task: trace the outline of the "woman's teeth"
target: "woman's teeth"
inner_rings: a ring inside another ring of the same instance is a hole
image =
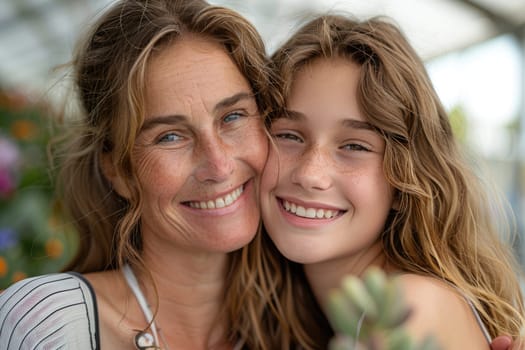
[[[339,211],[338,210],[322,209],[310,208],[306,208],[302,206],[297,205],[294,203],[283,200],[283,206],[287,212],[293,213],[297,216],[314,219],[329,219],[334,217],[338,215]]]
[[[216,209],[226,207],[232,204],[240,197],[243,192],[243,186],[240,187],[222,197],[219,197],[213,200],[203,201],[188,202],[188,205],[193,208],[200,209]]]

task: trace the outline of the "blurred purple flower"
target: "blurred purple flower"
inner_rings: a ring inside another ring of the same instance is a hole
[[[11,228],[0,228],[0,250],[6,250],[14,246],[18,243],[18,238],[15,230]]]
[[[16,144],[7,138],[0,135],[0,198],[8,196],[16,187],[16,173],[18,172],[20,164],[20,152]]]
[[[6,197],[11,193],[12,193],[16,186],[16,182],[13,178],[13,176],[4,169],[0,169],[0,198],[5,197]]]
[[[16,144],[7,138],[0,135],[0,169],[7,169],[5,170],[11,169],[16,170],[20,163],[20,152]]]

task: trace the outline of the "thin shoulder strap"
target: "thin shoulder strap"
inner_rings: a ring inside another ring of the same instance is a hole
[[[144,296],[141,290],[137,280],[131,268],[128,264],[125,264],[122,269],[127,282],[129,286],[133,292],[138,302],[151,329],[157,346],[160,344],[156,326],[153,317],[152,313]]]
[[[486,326],[482,320],[476,308],[468,297],[462,293],[462,294],[464,298],[467,302],[472,311],[479,326],[484,336],[489,344],[493,341]]]
[[[482,320],[476,308],[468,296],[454,284],[448,281],[445,282],[452,287],[459,293],[460,293],[469,306],[471,310],[474,315],[477,322],[485,338],[489,344],[493,341],[488,330]]]

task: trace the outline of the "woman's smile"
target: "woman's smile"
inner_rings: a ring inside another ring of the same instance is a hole
[[[210,199],[194,201],[190,201],[182,204],[187,205],[195,209],[205,209],[207,210],[224,208],[229,206],[236,202],[242,194],[244,190],[244,184],[239,187],[223,196],[218,196],[214,199]]]

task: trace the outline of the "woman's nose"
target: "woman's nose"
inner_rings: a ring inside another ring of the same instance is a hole
[[[225,143],[223,141],[218,134],[201,140],[199,147],[199,163],[195,171],[195,176],[197,180],[203,182],[207,181],[220,182],[229,178],[233,172],[235,160],[231,147]]]

